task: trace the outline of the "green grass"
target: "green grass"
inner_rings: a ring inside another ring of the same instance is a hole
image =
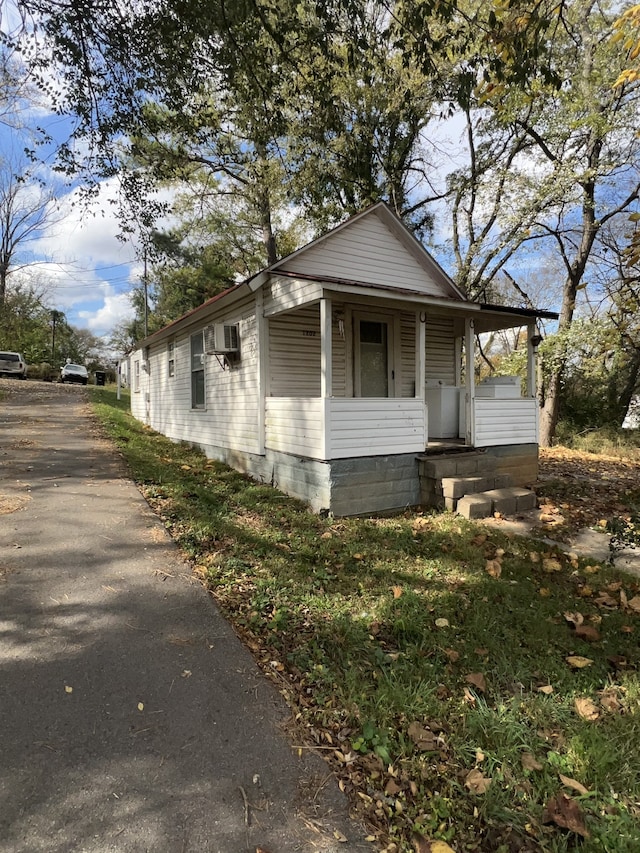
[[[456,851],[566,851],[631,853],[640,850],[640,684],[638,679],[640,618],[633,608],[619,606],[622,592],[628,601],[640,594],[638,580],[617,577],[606,567],[569,558],[538,543],[504,537],[449,514],[331,520],[313,515],[299,502],[207,459],[186,445],[174,444],[132,419],[110,388],[90,389],[98,417],[127,460],[132,476],[266,673],[276,682],[292,709],[292,736],[297,745],[319,745],[378,842],[387,850],[413,851],[413,835],[444,840]],[[546,803],[562,791],[578,803],[589,838],[543,820]],[[601,639],[591,643],[577,636],[564,614],[578,612]],[[585,720],[576,712],[575,699],[591,699],[599,717]],[[474,790],[468,773],[476,768],[488,783],[485,793]],[[573,654],[591,659],[589,666],[573,670],[565,659]],[[487,558],[500,560],[500,578],[487,574]],[[561,782],[560,774],[585,786],[582,795]],[[609,592],[613,606],[596,602],[600,591]],[[428,732],[416,744],[415,723]]]

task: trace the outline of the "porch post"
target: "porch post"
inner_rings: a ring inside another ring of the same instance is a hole
[[[414,396],[419,399],[424,400],[425,396],[426,362],[426,316],[424,312],[416,312],[416,334],[415,338],[416,342],[415,363],[415,392]]]
[[[536,373],[537,347],[534,345],[533,340],[537,333],[535,323],[530,323],[527,327],[527,379],[526,396],[529,398],[536,398]]]
[[[469,446],[474,446],[475,440],[474,402],[475,394],[475,340],[474,319],[467,319],[465,322],[465,357],[466,361],[465,366],[466,382],[465,405],[465,443]]]
[[[258,397],[258,454],[265,455],[266,431],[265,421],[266,417],[266,398],[268,394],[268,373],[267,369],[268,357],[268,321],[264,315],[264,298],[263,289],[261,288],[256,292],[255,299],[257,346],[258,370],[258,385],[257,389]]]
[[[332,396],[332,304],[330,299],[322,298],[320,302],[321,351],[321,397],[326,398]]]

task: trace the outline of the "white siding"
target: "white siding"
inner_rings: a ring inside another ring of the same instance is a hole
[[[524,398],[518,399],[474,399],[475,432],[474,447],[520,444],[538,444],[538,409],[536,400]]]
[[[398,454],[424,451],[426,440],[426,411],[423,401],[415,399],[383,398],[359,398],[341,399],[335,398],[330,400],[330,433],[328,441],[328,457],[333,459],[363,456]]]
[[[317,398],[266,398],[265,437],[266,449],[318,459],[325,459],[325,442],[324,438],[325,422],[324,412],[327,401]]]
[[[400,378],[399,393],[402,398],[415,397],[415,380],[416,372],[415,357],[416,335],[416,318],[415,314],[406,312],[401,315],[400,320],[400,356],[401,360],[400,369]]]
[[[266,398],[266,447],[271,450],[319,459],[332,459],[389,455],[424,451],[425,444],[425,408],[422,401],[380,398]]]
[[[322,296],[322,287],[321,283],[294,279],[287,277],[272,277],[269,286],[265,288],[264,312],[267,317],[275,314],[293,310],[305,304],[319,300]]]
[[[335,317],[339,317],[342,321],[342,332],[341,334],[339,322],[334,322],[332,326],[332,396],[343,397],[347,396],[347,355],[346,342],[347,334],[345,310],[345,306],[337,303],[333,303],[332,308]]]
[[[318,305],[269,319],[269,397],[319,397],[321,382],[321,338],[319,306]]]
[[[442,284],[436,281],[390,230],[375,216],[368,216],[355,222],[282,264],[281,268],[288,271],[313,275],[319,278],[323,276],[365,283],[399,287],[438,297],[450,297],[451,293],[445,290]]]
[[[425,368],[426,378],[439,380],[446,385],[455,385],[456,376],[455,363],[455,345],[454,322],[452,318],[438,317],[428,317],[426,324],[426,363]]]
[[[174,338],[175,376],[168,376],[167,341],[151,346],[149,362],[149,426],[173,439],[257,453],[259,446],[258,421],[258,369],[256,323],[254,308],[245,307],[244,312],[220,317],[221,322],[239,322],[241,360],[235,367],[223,369],[217,358],[212,355],[205,356],[205,409],[193,410],[191,404],[190,335],[203,327],[196,327]],[[134,401],[132,393],[132,413],[144,421],[144,395],[140,401]]]

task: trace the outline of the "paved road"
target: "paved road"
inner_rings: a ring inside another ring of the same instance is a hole
[[[273,853],[300,851],[371,851],[360,829],[347,818],[346,804],[322,760],[305,752],[301,760],[280,729],[287,713],[276,691],[266,682],[205,591],[191,579],[170,539],[131,481],[125,477],[116,451],[100,437],[90,418],[83,388],[0,380],[0,391],[12,389],[0,405],[0,851],[4,853],[105,853],[112,851],[167,853],[255,853],[258,847]],[[346,835],[346,843],[337,841],[335,832]]]

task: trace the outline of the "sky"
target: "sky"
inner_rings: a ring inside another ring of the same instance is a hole
[[[119,226],[109,198],[113,196],[114,185],[107,183],[102,186],[98,196],[88,207],[81,203],[75,190],[59,197],[60,210],[55,220],[41,237],[31,243],[30,250],[37,261],[33,268],[33,274],[46,288],[45,300],[50,307],[63,311],[69,323],[75,327],[87,329],[97,336],[108,336],[115,326],[134,315],[129,295],[132,289],[139,284],[141,268],[133,243],[118,240]]]

